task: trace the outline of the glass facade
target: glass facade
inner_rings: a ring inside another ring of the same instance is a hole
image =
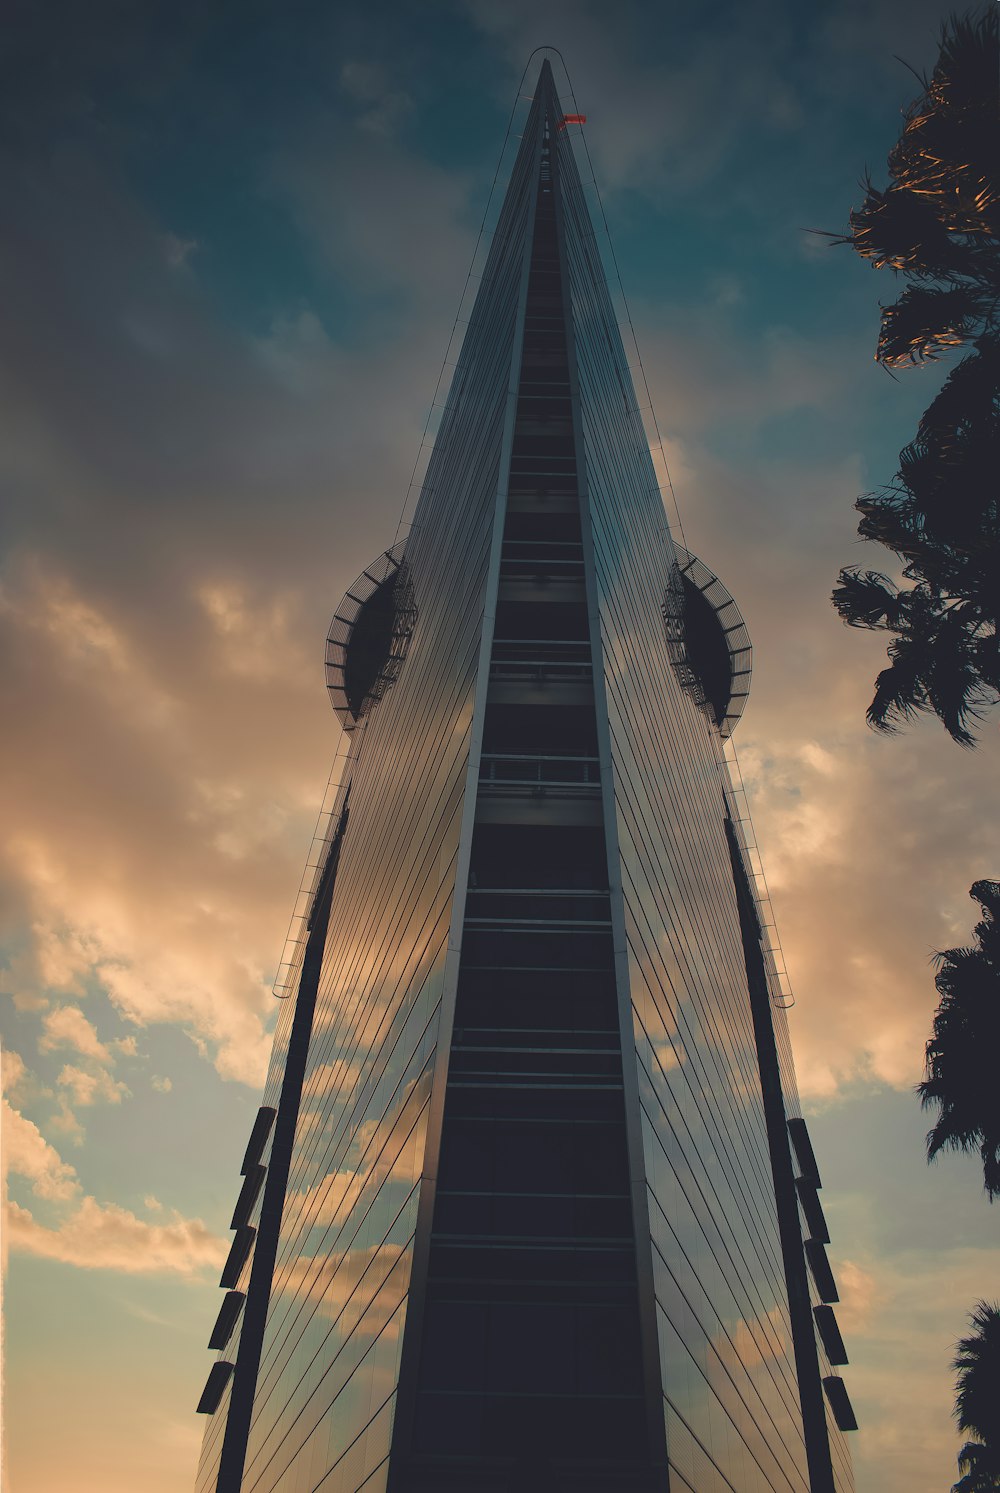
[[[799,1117],[785,1016],[774,1004],[718,729],[673,668],[663,606],[677,575],[674,551],[562,111],[544,63],[405,553],[408,652],[365,707],[357,684],[351,749],[297,984],[280,1013],[256,1153],[247,1155],[227,1297],[212,1339],[222,1344],[209,1386],[198,1493],[569,1489],[851,1493],[850,1458],[821,1384],[834,1373],[812,1318],[824,1300],[822,1211],[785,1122]],[[393,635],[389,593],[378,594],[337,641],[345,677],[369,682],[378,672],[377,639]]]

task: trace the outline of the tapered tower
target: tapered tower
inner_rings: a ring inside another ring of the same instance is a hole
[[[734,601],[705,565],[672,543],[552,70],[544,63],[410,534],[352,585],[334,620],[327,651],[328,687],[351,746],[281,1008],[263,1106],[248,1145],[202,1412],[208,1415],[197,1492],[422,1493],[541,1490],[850,1493],[845,1435],[854,1419],[836,1364],[844,1362],[816,1165],[797,1103],[784,1011],[723,748],[748,690],[750,644]]]

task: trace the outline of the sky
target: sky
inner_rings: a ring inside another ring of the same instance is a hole
[[[0,837],[0,968],[6,1169],[5,1450],[11,1493],[172,1493],[192,1486],[202,1425],[192,1411],[203,1384],[241,1156],[259,1098],[275,1010],[270,987],[339,733],[323,688],[323,644],[330,615],[352,579],[394,537],[528,54],[542,43],[563,51],[586,131],[687,540],[735,593],[755,644],[753,693],[735,738],[794,989],[791,1029],[803,1098],[819,1160],[851,1364],[844,1373],[863,1429],[853,1439],[859,1493],[942,1493],[956,1478],[950,1359],[975,1301],[996,1295],[995,1225],[974,1161],[949,1155],[928,1169],[915,1086],[934,1007],[933,952],[971,939],[973,880],[1000,875],[997,722],[965,753],[930,719],[886,740],[863,723],[884,644],[841,626],[827,599],[841,564],[890,559],[856,540],[853,498],[887,480],[944,373],[942,364],[892,379],[872,362],[880,302],[895,298],[891,278],[806,229],[842,230],[866,166],[881,174],[916,82],[904,65],[932,66],[942,11],[927,0],[771,0],[707,7],[571,0],[190,4],[10,0],[0,65],[1,491],[5,767]]]

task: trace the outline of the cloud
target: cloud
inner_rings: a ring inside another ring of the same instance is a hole
[[[393,88],[384,67],[355,60],[343,63],[340,74],[340,84],[343,91],[354,103],[361,106],[357,119],[358,127],[376,135],[392,135],[412,108],[412,99],[406,91]]]
[[[1,937],[11,942],[9,979],[20,1010],[41,1010],[102,987],[124,1019],[142,1027],[168,1022],[185,1028],[226,1077],[258,1086],[265,1070],[274,1008],[269,987],[337,734],[322,684],[322,637],[341,590],[392,535],[454,305],[456,274],[471,253],[466,183],[367,131],[360,145],[325,115],[307,149],[278,140],[262,172],[261,192],[288,217],[328,276],[350,266],[372,296],[393,301],[378,334],[355,346],[350,327],[329,329],[311,305],[288,304],[247,332],[221,319],[197,277],[202,257],[171,265],[168,234],[86,150],[70,163],[57,154],[13,176],[5,203],[5,253],[21,289],[18,307],[5,307],[1,369],[10,427],[1,465],[18,536],[4,574],[0,601],[10,646],[8,746],[17,765],[4,786],[0,848]],[[86,1051],[85,1018],[56,1014],[43,1039]],[[382,91],[376,74],[349,69],[344,83],[357,97]],[[397,188],[414,222],[414,234],[399,240]],[[44,274],[38,273],[37,234],[53,246]],[[42,349],[65,346],[55,372]],[[365,201],[367,210],[343,214],[343,200]]]
[[[65,1065],[58,1076],[57,1084],[67,1090],[74,1103],[83,1106],[91,1106],[100,1102],[119,1104],[123,1098],[131,1097],[131,1092],[123,1082],[114,1080],[106,1070],[89,1072],[72,1065]]]
[[[463,0],[465,15],[509,61],[509,72],[497,78],[496,99],[506,107],[531,50],[555,43],[562,48],[575,92],[575,106],[589,116],[587,139],[602,190],[643,193],[661,210],[665,201],[675,208],[691,194],[702,222],[738,203],[743,221],[779,214],[798,203],[805,185],[781,176],[785,146],[811,121],[826,120],[829,137],[841,145],[840,117],[846,112],[868,115],[871,100],[887,90],[904,98],[912,84],[896,62],[901,49],[914,67],[933,60],[941,11],[935,0],[873,6],[860,0],[830,0],[807,26],[790,27],[787,7],[778,0],[761,0],[754,6],[726,5],[724,35],[692,9],[651,8],[645,0],[618,0],[612,24],[604,0]],[[562,62],[552,56],[556,85],[565,108],[573,107]],[[540,57],[529,64],[527,88],[532,85]],[[812,176],[821,177],[816,154],[811,154]]]
[[[310,677],[309,661],[299,632],[301,600],[293,591],[282,595],[251,593],[247,586],[230,581],[203,584],[197,591],[197,598],[216,634],[215,646],[222,665],[237,678],[285,680]]]
[[[83,1142],[83,1129],[72,1106],[89,1107],[99,1103],[119,1104],[132,1093],[126,1084],[112,1076],[111,1070],[119,1056],[133,1057],[137,1052],[136,1040],[132,1036],[106,1044],[100,1041],[95,1027],[77,1006],[63,1005],[45,1013],[42,1021],[43,1031],[38,1044],[40,1052],[46,1053],[61,1047],[71,1047],[81,1055],[87,1065],[64,1064],[56,1080],[60,1103],[59,1111],[51,1121],[52,1125],[79,1145]]]
[[[845,1259],[838,1264],[836,1273],[841,1300],[837,1310],[837,1315],[842,1331],[850,1337],[860,1336],[866,1332],[879,1305],[877,1297],[878,1285],[874,1276],[854,1261]]]
[[[60,1046],[71,1046],[81,1054],[107,1066],[113,1063],[113,1056],[108,1047],[99,1040],[95,1028],[78,1007],[66,1005],[47,1012],[43,1018],[43,1034],[38,1044],[40,1052],[49,1052]]]
[[[17,1052],[9,1048],[1,1048],[0,1053],[0,1087],[4,1096],[13,1099],[28,1076],[27,1070],[23,1060]]]
[[[934,1006],[932,952],[967,939],[975,916],[964,908],[967,886],[975,876],[992,872],[992,847],[986,823],[977,820],[976,805],[988,791],[989,759],[962,776],[945,769],[947,746],[926,731],[888,744],[865,735],[862,727],[829,721],[823,734],[826,745],[773,729],[766,740],[752,737],[740,751],[776,915],[798,1003],[789,1016],[803,1093],[830,1097],[856,1077],[879,1079],[904,1089],[918,1081]],[[964,825],[963,839],[954,835],[957,824]]]
[[[767,23],[774,6],[766,4],[726,12],[727,43],[720,47],[718,36],[675,20],[662,27],[652,20],[647,6],[626,0],[618,6],[613,33],[600,0],[510,0],[501,7],[484,0],[466,0],[465,10],[495,44],[502,45],[518,74],[533,49],[566,38],[565,56],[575,91],[575,103],[591,120],[588,141],[602,188],[634,188],[658,196],[665,190],[708,189],[730,167],[742,141],[738,120],[754,117],[757,137],[780,136],[801,124],[805,102],[796,93],[793,70],[782,65],[786,39],[780,28]],[[573,107],[562,63],[551,58],[564,109]],[[529,73],[530,86],[540,59],[534,58]]]
[[[859,1486],[921,1488],[945,1485],[960,1443],[952,1417],[953,1394],[950,1367],[957,1341],[966,1325],[961,1304],[969,1311],[995,1276],[995,1261],[989,1248],[945,1250],[902,1250],[885,1259],[867,1258],[864,1263],[866,1306],[861,1318],[854,1314],[851,1284],[845,1294],[845,1335],[852,1364],[842,1371],[854,1403],[864,1403],[863,1430],[854,1451]],[[840,1267],[837,1278],[844,1282],[844,1267]]]
[[[3,1100],[2,1105],[2,1139],[4,1176],[10,1171],[29,1180],[34,1194],[47,1201],[65,1201],[72,1198],[81,1189],[73,1166],[62,1161],[58,1153],[44,1138],[35,1124]]]
[[[699,488],[707,458],[724,425],[728,442],[754,440],[768,424],[810,411],[821,414],[848,398],[852,384],[851,359],[857,350],[852,328],[830,338],[823,359],[817,359],[814,343],[798,328],[776,320],[748,337],[739,333],[731,312],[736,300],[718,295],[712,307],[654,303],[630,297],[633,318],[639,327],[638,342],[662,434],[677,442],[678,463],[683,469],[691,458],[697,460],[699,483],[684,482],[682,496],[700,511]],[[820,504],[814,499],[809,512],[822,523]],[[851,514],[849,496],[845,506],[848,522]],[[732,504],[734,488],[726,493]]]
[[[151,1079],[151,1087],[158,1092],[166,1094],[172,1091],[173,1086],[172,1081],[169,1077],[154,1075]]]
[[[700,355],[677,330],[661,331],[650,357],[654,404],[670,413],[662,428],[692,426],[692,435],[669,442],[672,472],[687,527],[687,542],[730,587],[746,619],[754,645],[754,676],[749,704],[734,737],[796,1002],[788,1016],[800,1089],[812,1101],[848,1094],[856,1080],[907,1089],[918,1080],[936,998],[931,959],[935,950],[967,941],[975,915],[966,893],[974,878],[995,873],[994,814],[1000,763],[1000,738],[988,730],[978,752],[961,756],[936,721],[924,720],[891,740],[874,735],[864,723],[872,679],[884,660],[885,640],[843,628],[827,599],[838,566],[857,552],[852,497],[866,486],[863,464],[848,440],[832,455],[785,448],[778,461],[755,432],[811,408],[826,427],[831,409],[840,409],[847,429],[857,394],[842,380],[850,362],[845,348],[828,371],[795,336],[776,335],[765,343],[757,388],[750,361],[725,357],[723,339],[710,328]]]
[[[184,269],[188,264],[192,256],[200,246],[196,239],[184,239],[173,233],[168,232],[163,237],[163,251],[167,264],[175,271]]]
[[[474,181],[471,173],[439,167],[435,162],[376,131],[365,134],[346,132],[341,123],[331,117],[317,116],[308,140],[297,140],[293,151],[276,151],[269,164],[268,180],[271,195],[299,226],[311,249],[327,270],[350,278],[354,294],[369,300],[369,337],[393,345],[397,356],[408,364],[416,334],[424,361],[422,379],[435,376],[475,244],[471,199]],[[367,364],[355,348],[329,341],[327,373],[349,374],[352,366],[364,381]],[[278,321],[276,331],[307,331],[315,355],[316,329],[308,319],[304,322]],[[396,371],[388,364],[381,370],[386,382],[381,406],[400,391]]]
[[[8,1221],[8,1239],[11,1249],[88,1269],[110,1269],[130,1274],[174,1273],[189,1277],[208,1268],[218,1268],[225,1260],[228,1247],[226,1240],[211,1233],[200,1219],[185,1219],[178,1216],[169,1224],[147,1223],[120,1206],[99,1204],[88,1195],[56,1229],[40,1225],[27,1210],[11,1203]]]
[[[175,883],[149,863],[143,834],[133,839],[131,825],[121,824],[116,833],[92,838],[85,822],[67,820],[62,835],[50,834],[45,815],[33,826],[32,837],[8,840],[9,866],[16,866],[19,893],[31,909],[34,939],[31,957],[19,960],[20,981],[44,992],[80,993],[96,977],[125,1019],[141,1025],[163,1020],[185,1022],[217,1045],[220,1072],[256,1084],[262,1076],[268,1043],[262,1023],[270,1008],[262,962],[268,953],[254,929],[251,908],[240,904],[235,887],[210,890],[204,885],[193,897],[190,878],[203,836],[209,841],[209,859],[231,860],[234,854],[254,855],[259,864],[285,820],[273,820],[254,835],[252,803],[247,810],[250,823],[239,828],[240,804],[211,803],[195,788],[188,840],[189,867],[177,862]],[[45,1015],[41,1050],[70,1045],[92,1060],[106,1064],[135,1051],[134,1037],[113,1049],[100,1042],[95,1031],[77,1007],[64,1005]],[[151,879],[162,882],[163,899],[151,913],[141,887]],[[274,908],[274,944],[278,945],[280,910]]]

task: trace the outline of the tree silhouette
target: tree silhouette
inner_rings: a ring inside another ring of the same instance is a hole
[[[929,1162],[945,1149],[969,1151],[979,1149],[983,1164],[984,1186],[991,1203],[1000,1191],[1000,1085],[997,1074],[997,1060],[1000,1053],[1000,881],[977,881],[969,893],[980,905],[985,915],[974,931],[977,946],[954,948],[939,954],[940,965],[935,981],[940,998],[926,1052],[926,1079],[917,1087],[924,1108],[939,1106],[939,1115],[926,1140]]]
[[[915,440],[900,453],[900,468],[890,484],[858,499],[861,537],[881,543],[901,558],[903,586],[882,573],[853,566],[842,570],[832,600],[845,623],[892,633],[888,667],[879,674],[867,719],[877,730],[892,731],[919,712],[935,712],[956,742],[972,746],[976,722],[1000,697],[1000,518],[996,472],[1000,466],[1000,118],[1000,27],[995,3],[977,19],[952,18],[943,28],[939,59],[921,94],[907,109],[904,131],[888,157],[890,185],[881,192],[866,179],[866,201],[850,215],[850,233],[842,239],[879,269],[886,268],[910,281],[897,301],[883,309],[875,357],[887,370],[926,363],[965,343],[973,349],[954,369],[920,421]]]
[[[952,1493],[992,1493],[1000,1488],[1000,1307],[980,1301],[970,1316],[971,1335],[960,1340],[953,1366],[956,1372],[956,1395],[955,1414],[960,1431],[971,1433],[972,1439],[965,1443],[959,1453],[959,1470],[963,1475],[953,1487]]]

